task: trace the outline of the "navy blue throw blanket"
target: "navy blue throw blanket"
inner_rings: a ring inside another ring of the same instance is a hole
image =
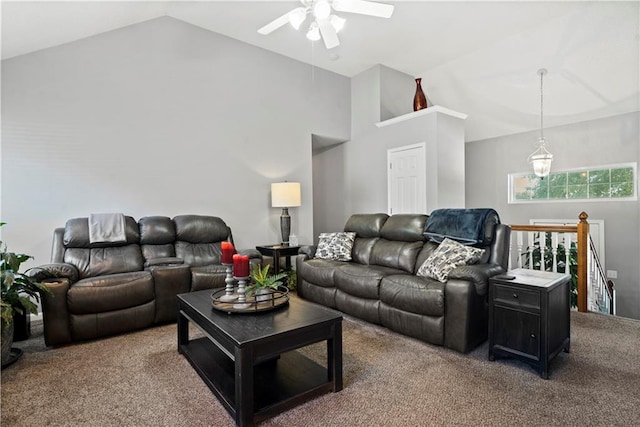
[[[423,235],[430,240],[438,243],[442,242],[446,237],[466,245],[485,246],[491,242],[485,242],[485,223],[493,214],[495,223],[500,223],[498,213],[494,209],[480,208],[475,209],[439,209],[432,212],[428,217]]]

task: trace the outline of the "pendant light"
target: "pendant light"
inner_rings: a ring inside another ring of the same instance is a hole
[[[540,98],[541,102],[540,117],[540,130],[539,145],[538,149],[531,154],[528,158],[528,162],[532,165],[535,175],[539,177],[543,178],[549,175],[551,168],[551,164],[554,156],[546,149],[546,140],[544,136],[543,129],[543,78],[547,71],[546,69],[542,68],[537,71],[537,74],[540,75]]]

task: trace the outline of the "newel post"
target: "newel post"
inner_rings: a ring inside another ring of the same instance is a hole
[[[587,267],[587,263],[589,239],[589,223],[587,222],[588,214],[584,211],[579,214],[579,222],[577,225],[577,303],[579,312],[587,312],[587,278],[588,272]]]

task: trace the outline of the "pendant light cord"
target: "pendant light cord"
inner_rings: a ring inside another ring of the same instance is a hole
[[[538,74],[540,75],[540,105],[541,103],[540,110],[540,141],[544,144],[545,142],[543,128],[544,130],[543,119],[543,77],[547,72],[547,70],[543,68],[543,69],[538,70]]]

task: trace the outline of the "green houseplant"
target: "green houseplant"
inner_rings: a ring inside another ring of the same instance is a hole
[[[250,273],[250,284],[247,288],[247,293],[250,295],[256,295],[257,300],[260,294],[265,294],[271,291],[278,289],[278,286],[282,285],[282,280],[287,277],[287,273],[269,274],[270,267],[272,266],[268,264],[263,267],[254,263]]]
[[[26,274],[19,271],[21,264],[33,257],[28,255],[9,252],[5,243],[0,240],[0,311],[2,336],[2,365],[6,363],[9,358],[13,341],[14,311],[22,314],[25,310],[30,313],[37,314],[37,305],[33,302],[32,298],[39,302],[40,292],[50,292],[47,288]],[[6,224],[0,221],[0,227]]]

